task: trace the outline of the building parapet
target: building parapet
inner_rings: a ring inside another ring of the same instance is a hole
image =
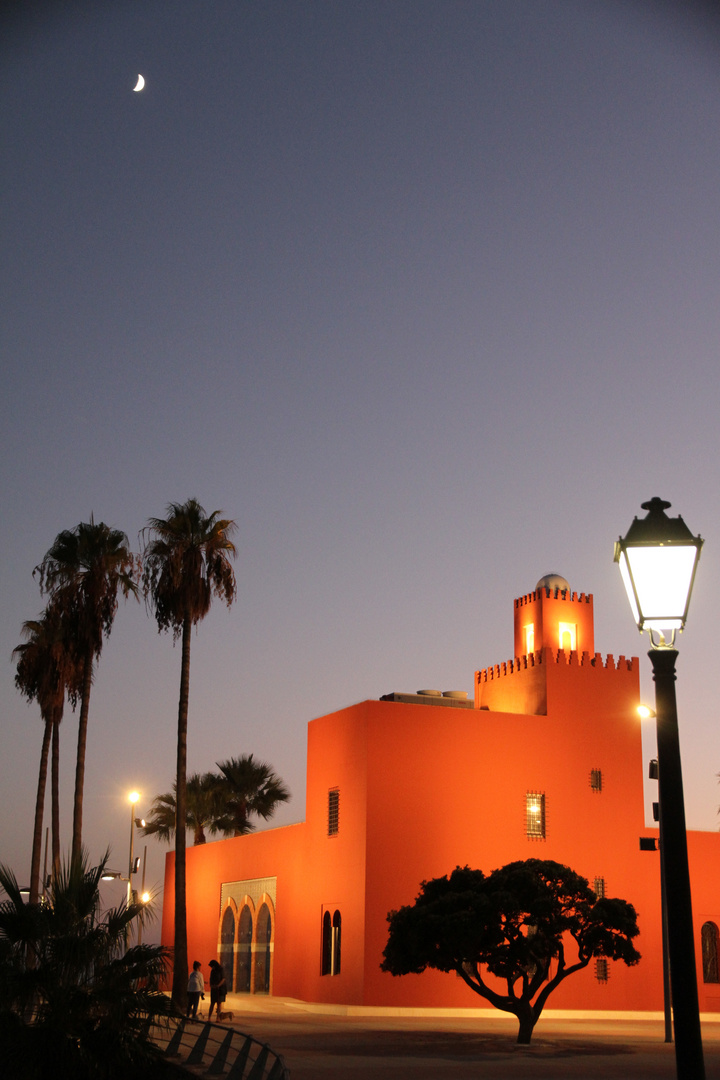
[[[565,590],[559,588],[543,587],[544,588],[534,590],[530,593],[515,599],[514,603],[516,609],[539,600],[543,595],[547,598],[552,598],[564,600],[571,602],[592,604],[593,600],[593,594],[589,594],[572,592],[569,589]]]
[[[604,661],[601,653],[597,652],[592,657],[588,652],[584,652],[578,657],[577,651],[554,650],[547,647],[536,652],[506,661],[476,672],[476,684],[488,682],[545,664],[553,663],[560,666],[592,667],[606,670],[631,672],[637,670],[638,657],[627,658],[623,655],[619,656],[616,664],[613,654],[607,654]]]

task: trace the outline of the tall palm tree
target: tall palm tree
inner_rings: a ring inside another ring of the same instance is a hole
[[[218,814],[218,777],[216,773],[209,772],[202,774],[194,774],[186,779],[186,828],[193,831],[193,845],[200,845],[206,842],[205,829],[211,829],[213,823]],[[177,787],[175,782],[172,791],[157,796],[154,800],[145,825],[141,830],[143,835],[154,835],[159,839],[167,842],[175,835],[177,811],[176,791]]]
[[[236,837],[255,830],[255,823],[249,819],[254,816],[267,820],[274,815],[277,805],[290,799],[290,793],[282,781],[273,771],[269,764],[255,760],[252,754],[217,763],[221,773],[219,791],[222,812],[213,822],[212,831]]]
[[[60,855],[58,778],[59,770],[59,726],[62,719],[66,692],[77,693],[77,670],[68,639],[67,627],[58,608],[51,603],[37,620],[28,620],[23,624],[22,635],[26,640],[13,650],[13,658],[17,660],[15,680],[16,686],[26,698],[39,704],[44,727],[36,800],[30,879],[30,903],[37,903],[39,898],[40,867],[45,796],[49,750],[52,740],[52,836],[53,872],[57,872]]]
[[[177,823],[186,821],[186,773],[191,629],[208,614],[214,596],[231,606],[236,594],[235,578],[229,559],[236,552],[230,537],[237,527],[234,521],[220,517],[220,510],[208,514],[195,498],[182,504],[172,503],[167,507],[165,519],[151,518],[143,532],[144,550],[143,591],[154,612],[159,631],[171,630],[175,639],[182,637],[181,675],[178,714],[176,782]],[[185,1004],[188,973],[186,908],[186,828],[177,827],[175,833],[175,925],[172,999],[179,1004]]]
[[[131,594],[137,595],[137,560],[130,551],[125,533],[91,519],[90,523],[81,523],[74,529],[61,531],[34,572],[39,574],[41,592],[49,594],[67,622],[81,671],[80,709],[77,752],[73,818],[72,859],[79,859],[82,847],[83,794],[89,703],[95,663],[101,652],[105,635],[109,637],[117,609],[119,590],[126,597]]]

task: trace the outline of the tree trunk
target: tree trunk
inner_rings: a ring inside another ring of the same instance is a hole
[[[52,876],[54,881],[60,869],[60,835],[59,812],[59,727],[62,716],[62,707],[56,713],[53,724],[52,753],[51,782],[51,798],[52,806],[51,810],[52,856]]]
[[[93,658],[92,653],[89,649],[84,661],[82,698],[79,722],[78,736],[74,803],[71,860],[75,862],[80,860],[82,848],[82,832],[83,796],[86,744],[90,694],[92,683]]]
[[[187,730],[189,695],[190,650],[192,626],[191,617],[187,614],[183,622],[182,645],[181,677],[178,719],[176,793],[175,862],[175,918],[172,999],[182,1010],[186,1010],[188,973],[186,894],[186,846],[187,792],[186,774],[187,768]]]
[[[523,1045],[528,1045],[530,1044],[536,1020],[532,1007],[528,1004],[521,1003],[516,1014],[519,1022],[519,1029],[517,1043]]]
[[[30,883],[30,904],[37,904],[39,900],[40,867],[42,850],[42,835],[48,760],[53,725],[51,716],[47,717],[45,724],[41,752],[41,758],[38,781],[33,836]]]

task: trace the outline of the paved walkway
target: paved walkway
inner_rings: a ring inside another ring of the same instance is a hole
[[[352,1015],[328,1012],[296,1000],[230,994],[225,1007],[233,1011],[232,1025],[265,1042],[284,1058],[293,1080],[431,1080],[559,1080],[568,1076],[589,1080],[675,1080],[674,1046],[664,1043],[664,1026],[661,1019],[566,1019],[548,1014],[540,1018],[530,1047],[517,1047],[516,1020],[499,1015],[440,1015],[426,1009],[421,1016],[379,1015],[377,1011],[353,1011]],[[720,1015],[716,1020],[702,1023],[707,1080],[720,1080]]]

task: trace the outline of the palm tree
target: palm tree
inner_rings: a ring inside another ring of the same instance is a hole
[[[222,832],[226,836],[239,836],[255,830],[255,825],[249,818],[255,816],[267,820],[274,815],[277,805],[290,799],[290,792],[266,762],[256,762],[251,754],[217,763],[221,773],[219,789],[222,812],[213,822],[212,831]]]
[[[104,637],[110,634],[118,604],[118,590],[125,596],[137,594],[137,562],[129,550],[126,534],[101,523],[95,524],[92,517],[90,523],[81,523],[74,529],[61,532],[34,572],[39,574],[41,592],[47,592],[60,611],[74,640],[74,647],[80,669],[80,703],[73,819],[72,858],[79,859],[82,846],[83,793],[89,704],[95,662],[101,653]]]
[[[254,761],[252,754],[217,764],[221,773],[194,774],[187,779],[186,828],[194,832],[193,844],[197,845],[206,843],[206,830],[212,834],[220,833],[226,836],[240,836],[254,830],[255,824],[249,818],[256,815],[267,821],[274,813],[278,804],[287,800],[290,796],[282,781],[276,776],[269,765]],[[150,814],[142,831],[143,835],[153,835],[166,842],[174,836],[177,816],[176,784],[172,791],[158,796],[154,799]]]
[[[36,1080],[49,1074],[81,1080],[119,1080],[128,1076],[148,1079],[163,1075],[160,1052],[149,1039],[150,1025],[176,1012],[161,988],[169,956],[162,946],[144,945],[127,948],[132,923],[145,920],[149,907],[141,903],[100,913],[99,884],[108,858],[90,869],[84,852],[56,875],[46,903],[25,903],[11,870],[0,865],[0,885],[8,896],[0,906],[0,1037],[6,1074],[21,1080]]]
[[[65,693],[77,693],[77,671],[68,641],[67,628],[57,607],[51,603],[37,620],[28,620],[23,624],[22,635],[26,640],[13,650],[13,658],[17,659],[15,685],[26,698],[39,704],[44,727],[36,800],[30,879],[30,903],[38,903],[44,808],[49,750],[52,739],[52,839],[53,873],[58,869],[60,854],[59,823],[59,726],[63,716]]]
[[[208,772],[204,774],[194,774],[187,779],[186,790],[186,828],[193,830],[193,845],[200,845],[206,842],[205,828],[210,829],[218,813],[218,777],[216,773]],[[175,782],[172,792],[159,795],[155,798],[145,826],[141,830],[143,835],[153,835],[164,841],[168,842],[175,834],[177,812],[176,793],[177,786]]]
[[[143,592],[154,611],[159,631],[172,630],[174,638],[182,637],[181,673],[178,712],[176,784],[177,823],[186,821],[186,771],[191,629],[208,614],[214,595],[231,606],[236,594],[235,577],[228,557],[236,554],[230,537],[237,527],[234,521],[220,517],[220,510],[208,514],[195,498],[182,504],[172,503],[167,507],[165,519],[152,518],[143,532],[144,548]],[[172,999],[179,1004],[185,1004],[188,973],[187,950],[185,828],[177,827],[175,833],[175,925]]]

